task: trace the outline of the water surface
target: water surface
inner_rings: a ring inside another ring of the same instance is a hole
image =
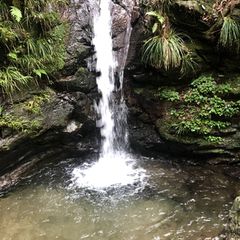
[[[160,240],[187,239],[191,240],[212,239],[219,234],[227,220],[227,214],[238,188],[239,181],[226,175],[226,167],[219,167],[214,172],[210,167],[206,168],[195,166],[182,167],[154,159],[141,158],[137,162],[147,175],[144,183],[137,183],[121,186],[114,186],[99,190],[93,190],[78,186],[72,182],[72,171],[78,167],[79,159],[68,159],[61,162],[46,163],[33,170],[34,174],[26,177],[17,188],[6,196],[0,199],[0,239],[5,240],[51,240],[55,239],[74,240],[82,239],[103,240]]]

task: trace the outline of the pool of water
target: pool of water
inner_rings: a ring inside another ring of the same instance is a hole
[[[146,176],[141,184],[135,183],[121,186],[114,185],[107,188],[94,190],[74,183],[72,171],[79,167],[80,159],[66,159],[60,162],[43,163],[35,168],[15,189],[0,199],[0,240],[51,240],[55,239],[70,240],[90,239],[95,240],[171,240],[178,239],[191,240],[214,239],[222,230],[227,220],[228,211],[238,190],[239,180],[231,177],[226,173],[232,170],[225,166],[218,167],[182,166],[171,164],[167,159],[161,160],[137,157],[137,167],[143,169]]]

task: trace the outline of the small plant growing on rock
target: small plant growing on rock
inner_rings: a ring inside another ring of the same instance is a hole
[[[171,27],[169,19],[167,15],[163,13],[162,14],[155,11],[150,11],[145,14],[156,19],[152,27],[152,36],[146,40],[143,46],[142,53],[142,61],[147,64],[157,69],[163,69],[167,71],[174,69],[180,69],[180,72],[183,74],[190,70],[194,70],[195,65],[196,63],[193,58],[190,51],[185,44],[183,38],[189,39],[189,37],[185,35],[178,33],[173,29]]]
[[[155,96],[160,98],[162,100],[166,100],[171,102],[175,102],[179,100],[180,100],[180,96],[178,92],[176,90],[167,88],[160,88],[159,87],[157,95],[156,93]]]
[[[239,54],[240,50],[240,21],[239,14],[237,8],[238,5],[239,7],[240,1],[238,0],[217,0],[213,6],[212,15],[207,17],[209,18],[212,23],[210,28],[207,32],[207,35],[214,39],[217,38],[218,44],[218,46],[230,52],[234,53]]]
[[[219,44],[225,48],[229,48],[239,53],[240,49],[240,21],[237,20],[229,16],[225,17],[224,16],[223,24],[220,33],[219,40]]]
[[[182,104],[180,105],[176,105],[172,110],[169,117],[170,125],[170,129],[179,135],[186,136],[193,136],[197,137],[200,136],[207,141],[213,143],[221,143],[222,139],[218,135],[219,131],[223,131],[231,126],[231,118],[238,116],[240,112],[240,106],[239,101],[234,101],[228,100],[228,96],[233,90],[229,83],[219,83],[210,75],[203,75],[191,82],[190,88],[183,93],[181,98]]]

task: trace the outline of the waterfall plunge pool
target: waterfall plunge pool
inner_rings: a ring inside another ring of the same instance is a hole
[[[79,166],[80,159],[67,159],[60,161],[46,161],[35,167],[29,175],[25,177],[15,189],[0,199],[0,240],[51,240],[55,239],[74,240],[86,239],[99,240],[168,240],[180,239],[191,240],[214,239],[222,230],[224,225],[227,221],[227,214],[240,182],[235,178],[228,176],[230,166],[222,166],[214,169],[197,166],[179,166],[163,159],[151,159],[135,156],[138,161],[130,163],[131,171],[135,171],[139,174],[132,177],[144,175],[144,178],[135,178],[135,182],[127,182],[123,185],[115,184],[104,188],[99,185],[97,189],[79,184],[74,177],[74,171],[87,168],[92,165],[92,160],[98,157],[90,155],[87,159],[82,159],[83,164]],[[106,173],[99,176],[110,176]]]

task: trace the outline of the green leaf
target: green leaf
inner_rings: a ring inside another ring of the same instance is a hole
[[[2,115],[4,109],[3,106],[0,105],[0,115]]]
[[[11,51],[8,55],[8,57],[14,60],[18,60],[16,59],[18,58],[16,53],[12,52]]]
[[[158,23],[155,23],[152,28],[152,33],[155,33],[157,31],[158,27]]]
[[[22,13],[20,9],[14,6],[11,6],[11,8],[10,12],[12,17],[18,22],[20,22],[22,18]]]
[[[162,24],[164,23],[165,19],[164,17],[155,11],[149,11],[151,12],[147,12],[146,15],[156,17],[159,23]]]
[[[34,72],[34,73],[41,78],[42,76],[43,75],[47,75],[46,71],[43,69],[36,69],[32,71]]]

